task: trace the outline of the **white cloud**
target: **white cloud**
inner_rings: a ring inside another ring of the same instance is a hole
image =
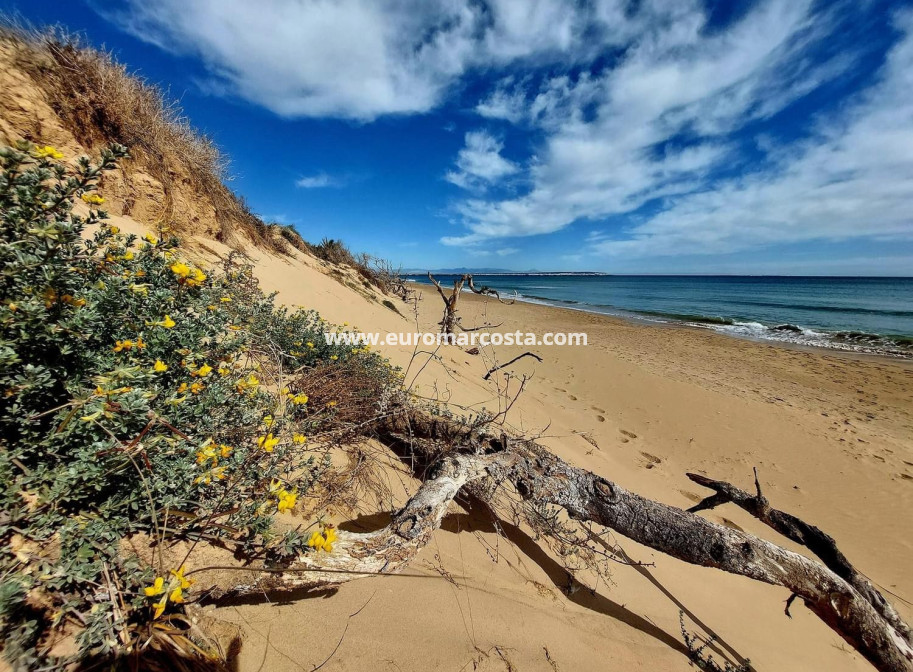
[[[821,240],[838,241],[864,237],[876,240],[913,240],[913,204],[909,185],[913,184],[913,11],[897,17],[897,27],[906,33],[889,54],[878,82],[838,115],[822,123],[814,137],[798,145],[774,152],[778,160],[771,169],[727,181],[710,191],[698,192],[677,200],[668,209],[629,231],[626,239],[601,241],[594,247],[597,252],[614,256],[661,256],[666,255],[724,253],[772,244]]]
[[[548,78],[536,90],[527,82],[504,81],[476,108],[480,115],[530,123],[545,132],[526,176],[532,186],[524,195],[504,200],[468,198],[455,207],[468,233],[441,239],[445,244],[468,245],[489,239],[543,234],[560,230],[581,219],[597,220],[632,212],[649,202],[658,203],[659,213],[623,232],[621,241],[599,236],[587,242],[591,249],[605,254],[642,256],[732,251],[777,242],[879,235],[913,237],[909,186],[913,171],[913,129],[910,37],[893,51],[880,82],[859,104],[842,108],[836,117],[822,124],[813,138],[780,150],[767,137],[756,145],[769,156],[745,172],[732,136],[756,120],[764,119],[853,66],[855,54],[845,49],[829,59],[810,58],[807,52],[824,44],[838,19],[836,11],[810,16],[810,2],[768,0],[723,30],[707,30],[704,10],[696,3],[678,3],[678,21],[660,22],[633,36],[623,58],[600,73]],[[724,171],[743,175],[737,179],[718,176]]]
[[[522,59],[538,62],[570,62],[595,56],[604,45],[617,42],[630,22],[619,9],[628,3],[622,0],[598,1],[599,8],[570,4],[564,0],[538,0],[534,2],[457,0],[272,0],[251,3],[216,0],[161,0],[154,2],[127,0],[128,10],[118,11],[99,5],[99,9],[141,39],[176,52],[196,54],[202,58],[215,80],[213,89],[235,94],[286,116],[335,116],[371,121],[377,115],[424,112],[437,106],[457,79],[471,68],[503,65]]]
[[[503,257],[512,255],[520,252],[520,248],[507,247],[509,248],[502,248],[495,251],[497,255]]]
[[[456,162],[457,170],[448,172],[445,176],[446,180],[464,189],[480,189],[496,183],[519,171],[519,166],[502,156],[503,143],[485,131],[473,131],[465,134],[465,146],[460,150]]]
[[[311,189],[319,188],[338,187],[344,186],[345,180],[337,177],[331,176],[325,173],[319,173],[311,176],[304,176],[296,180],[295,185],[300,188]]]

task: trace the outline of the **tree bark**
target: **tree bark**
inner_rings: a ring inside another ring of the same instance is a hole
[[[819,528],[785,512],[772,508],[762,493],[759,481],[755,472],[756,495],[752,495],[726,482],[714,480],[698,474],[688,473],[688,479],[717,492],[688,510],[692,513],[713,508],[730,502],[740,507],[779,533],[793,541],[806,547],[814,554],[835,574],[849,583],[903,638],[908,644],[913,645],[913,634],[894,608],[866,577],[858,571],[838,548],[834,539]]]

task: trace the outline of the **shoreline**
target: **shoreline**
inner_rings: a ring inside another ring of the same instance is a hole
[[[790,348],[808,349],[814,351],[833,352],[886,359],[890,361],[913,361],[913,349],[890,350],[888,346],[873,346],[846,344],[844,348],[840,341],[813,343],[797,339],[767,337],[735,330],[742,325],[757,325],[772,333],[812,332],[832,339],[842,333],[856,333],[846,331],[836,332],[818,331],[783,322],[779,325],[784,328],[778,332],[778,328],[751,321],[738,321],[728,318],[719,322],[695,316],[690,320],[657,314],[642,313],[620,309],[600,310],[601,306],[576,301],[572,302],[516,294],[503,297],[521,303],[602,316],[641,325],[692,329],[709,332],[735,339],[766,344],[775,344]],[[883,339],[900,338],[908,340],[912,337],[877,334],[863,334],[859,332],[863,336]],[[434,288],[430,283],[410,278],[409,283],[425,288]],[[461,293],[461,298],[477,296],[465,287]]]

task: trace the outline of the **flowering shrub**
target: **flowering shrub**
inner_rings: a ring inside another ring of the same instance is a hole
[[[184,567],[149,567],[123,551],[122,539],[142,532],[155,540],[226,536],[250,554],[318,552],[303,536],[274,532],[274,514],[293,510],[298,497],[316,482],[326,465],[308,452],[307,439],[336,414],[335,401],[314,406],[320,392],[298,388],[294,372],[329,367],[372,380],[377,391],[398,383],[396,375],[381,357],[351,346],[326,344],[322,334],[331,328],[314,312],[279,307],[259,290],[250,269],[231,256],[220,269],[204,269],[183,258],[176,239],[151,234],[140,240],[107,224],[95,183],[127,151],[118,145],[104,151],[97,166],[84,157],[69,169],[57,149],[24,144],[0,150],[0,471],[0,629],[6,659],[19,669],[67,662],[54,657],[48,633],[62,629],[75,630],[81,656],[102,656],[130,641],[132,627],[167,614],[193,591]],[[72,211],[77,198],[90,208],[86,217]],[[320,549],[332,548],[330,537],[323,535]],[[111,596],[114,584],[122,603]]]

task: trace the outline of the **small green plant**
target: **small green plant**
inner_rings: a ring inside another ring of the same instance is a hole
[[[259,289],[250,269],[231,255],[219,269],[205,269],[182,258],[177,239],[161,233],[140,239],[108,225],[95,184],[127,151],[117,144],[104,151],[97,166],[84,156],[69,168],[56,148],[24,144],[0,150],[0,590],[0,636],[5,641],[3,656],[16,669],[67,665],[75,658],[102,657],[131,648],[138,626],[177,613],[193,590],[185,568],[164,566],[161,554],[151,565],[125,550],[124,539],[143,537],[155,544],[174,539],[229,538],[240,553],[276,560],[287,559],[310,548],[301,535],[275,532],[274,515],[294,509],[298,497],[319,479],[327,463],[307,450],[307,438],[343,411],[320,390],[304,390],[299,372],[331,370],[340,381],[354,374],[372,399],[360,400],[363,410],[399,378],[386,361],[364,348],[327,344],[323,334],[334,329],[313,312],[279,307]],[[78,655],[57,656],[52,642],[66,632],[78,645]],[[75,201],[85,202],[86,215],[74,213]]]

